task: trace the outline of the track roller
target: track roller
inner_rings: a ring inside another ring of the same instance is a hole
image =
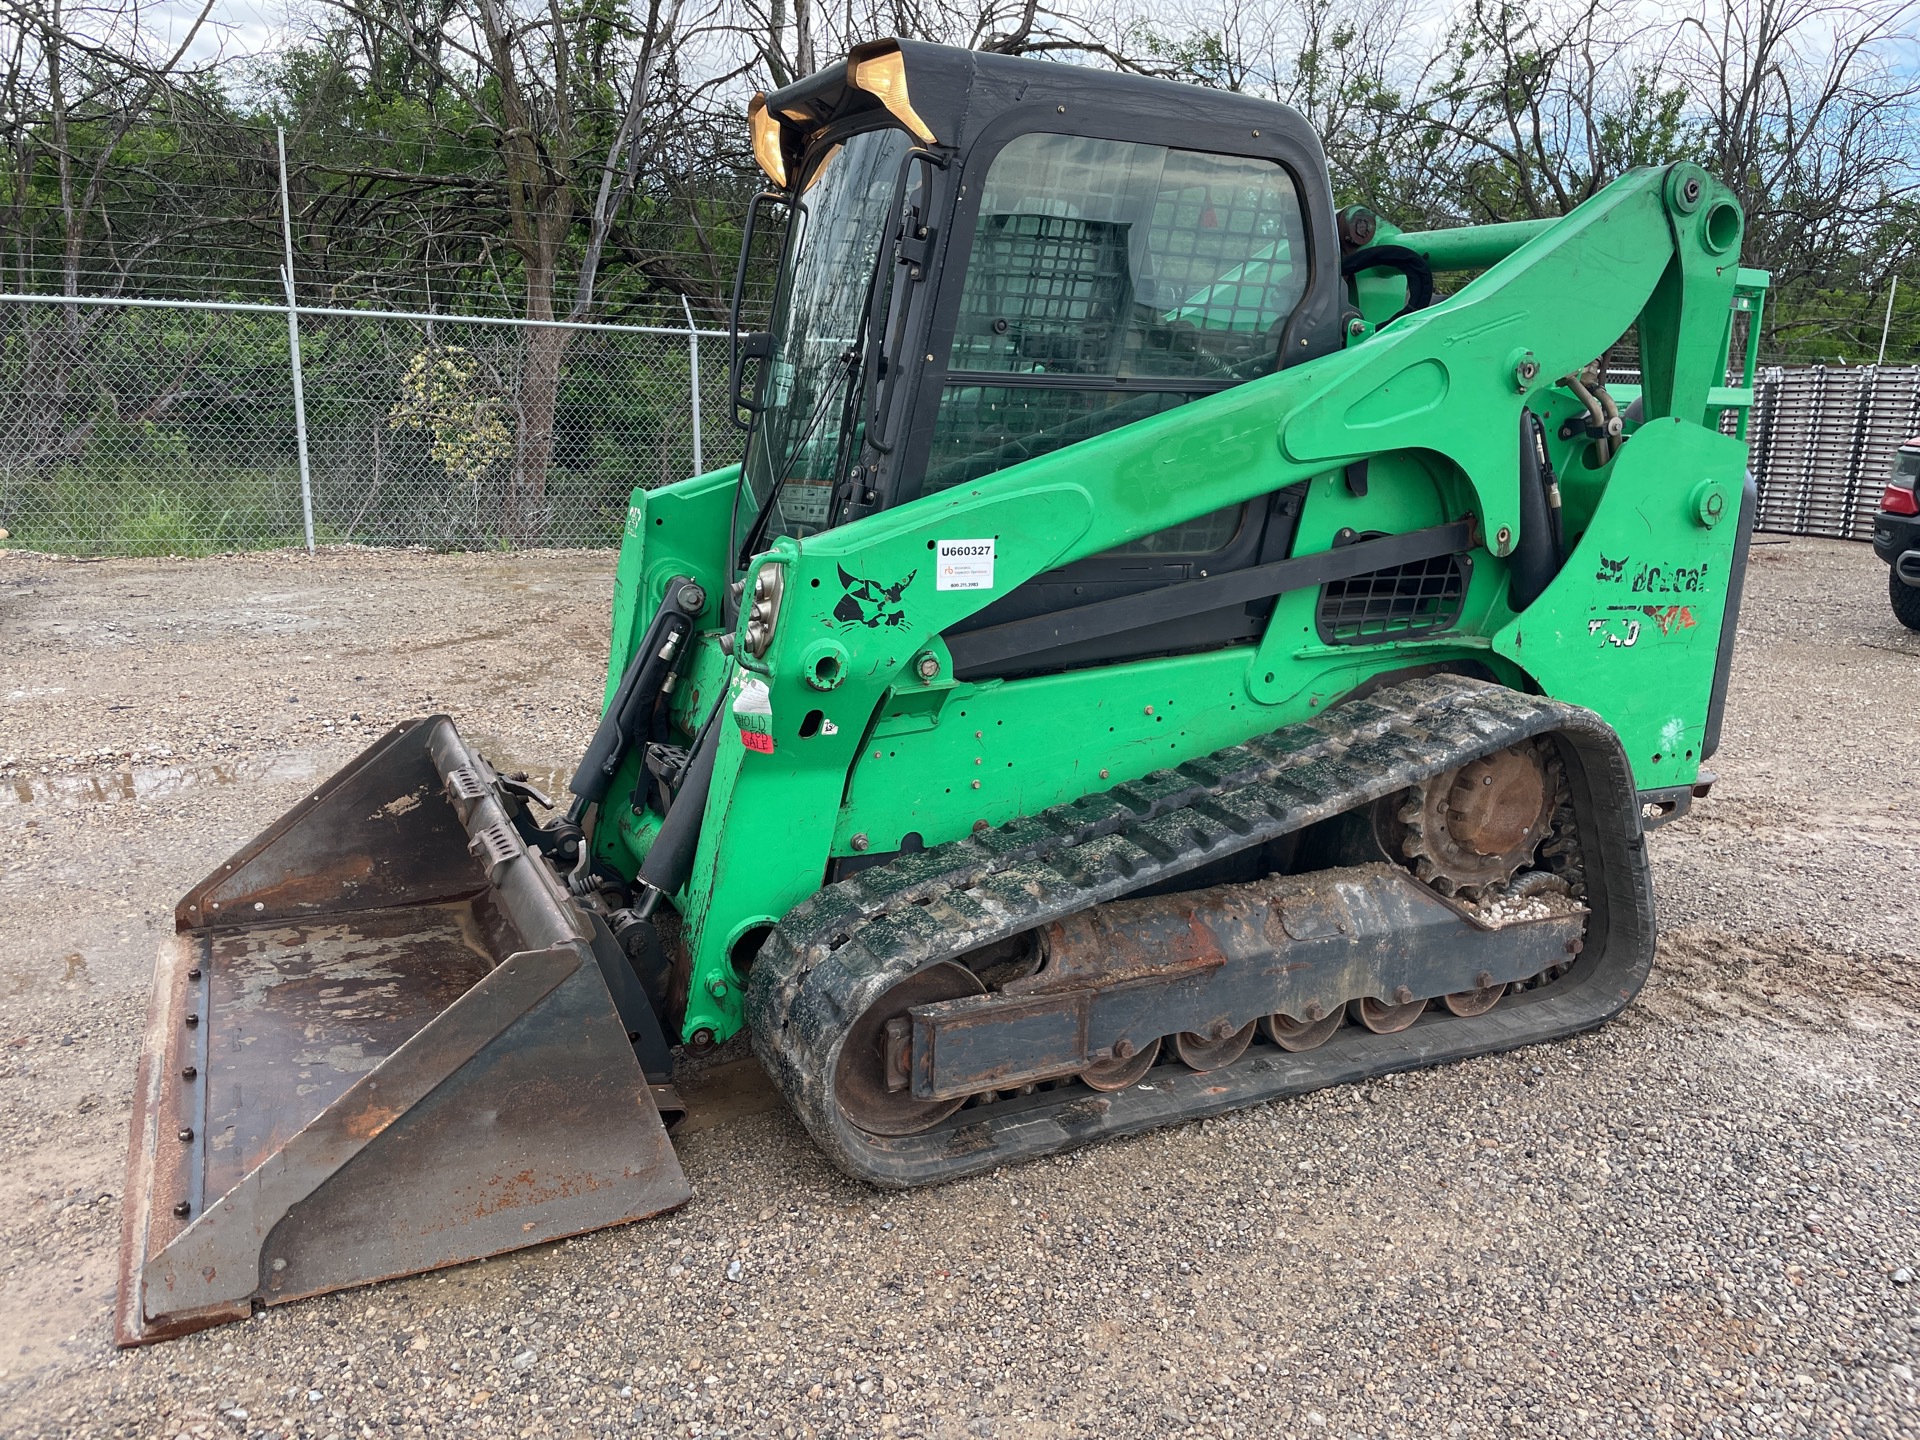
[[[1306,1052],[1317,1048],[1328,1040],[1344,1025],[1346,1018],[1344,1007],[1337,1007],[1330,1012],[1300,1020],[1283,1014],[1273,1014],[1264,1018],[1263,1027],[1268,1038],[1283,1050],[1290,1052]]]
[[[1246,1052],[1253,1038],[1257,1022],[1251,1020],[1235,1031],[1219,1025],[1213,1033],[1205,1035],[1192,1032],[1182,1032],[1174,1037],[1173,1047],[1178,1058],[1191,1069],[1202,1073],[1222,1068],[1235,1062]]]
[[[1116,1054],[1112,1059],[1092,1065],[1080,1072],[1079,1078],[1090,1087],[1101,1092],[1123,1091],[1143,1079],[1157,1061],[1162,1047],[1162,1041],[1157,1038],[1136,1051],[1129,1046],[1127,1055]]]

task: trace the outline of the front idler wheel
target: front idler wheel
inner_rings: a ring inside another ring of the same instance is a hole
[[[964,1106],[967,1096],[944,1100],[921,1100],[913,1095],[907,1068],[908,1049],[904,1026],[890,1025],[915,1007],[986,993],[973,971],[948,960],[914,973],[883,994],[850,1028],[834,1069],[834,1097],[843,1116],[858,1129],[879,1137],[905,1137],[927,1130]]]

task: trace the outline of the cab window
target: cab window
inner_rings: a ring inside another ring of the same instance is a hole
[[[1308,278],[1303,207],[1288,171],[1271,161],[1086,137],[1036,133],[1015,138],[994,156],[984,185],[922,493],[949,488],[1229,387],[1274,368],[1284,323],[1305,295]],[[1234,507],[1122,548],[1129,553],[1206,553],[1230,541],[1241,513]]]

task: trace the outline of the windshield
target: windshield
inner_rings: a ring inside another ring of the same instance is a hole
[[[780,535],[803,537],[826,526],[833,487],[843,468],[842,442],[861,376],[861,330],[884,228],[908,137],[897,128],[860,133],[828,152],[809,177],[794,211],[784,277],[773,321],[774,343],[761,394],[762,410],[749,444],[736,511],[736,551],[747,544],[751,528],[779,487],[754,548]]]
[[[952,373],[1061,377],[1197,382],[1241,380],[1271,368],[1277,356],[1281,326],[1306,293],[1304,212],[1289,173],[1273,161],[1174,149],[1159,145],[1038,132],[1010,140],[993,159],[983,189],[950,366]]]

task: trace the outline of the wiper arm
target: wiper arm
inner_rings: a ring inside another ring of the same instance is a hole
[[[774,508],[798,461],[828,410],[828,402],[840,391],[851,367],[860,355],[860,335],[856,335],[852,343],[837,359],[838,374],[823,384],[809,415],[805,429],[789,450],[767,496],[758,509],[743,542],[738,564],[743,569],[757,551]]]
[[[855,333],[838,359],[840,373],[835,380],[824,384],[816,398],[804,432],[791,448],[776,479],[744,539],[738,562],[743,569],[757,550],[774,507],[799,458],[826,413],[827,403],[856,373],[866,373],[866,355],[882,271],[890,272],[884,240],[868,279],[868,290]],[[890,213],[898,211],[903,194],[905,168],[904,161]],[[836,470],[843,468],[844,454],[836,454]],[[842,409],[850,409],[852,396],[844,396]]]

